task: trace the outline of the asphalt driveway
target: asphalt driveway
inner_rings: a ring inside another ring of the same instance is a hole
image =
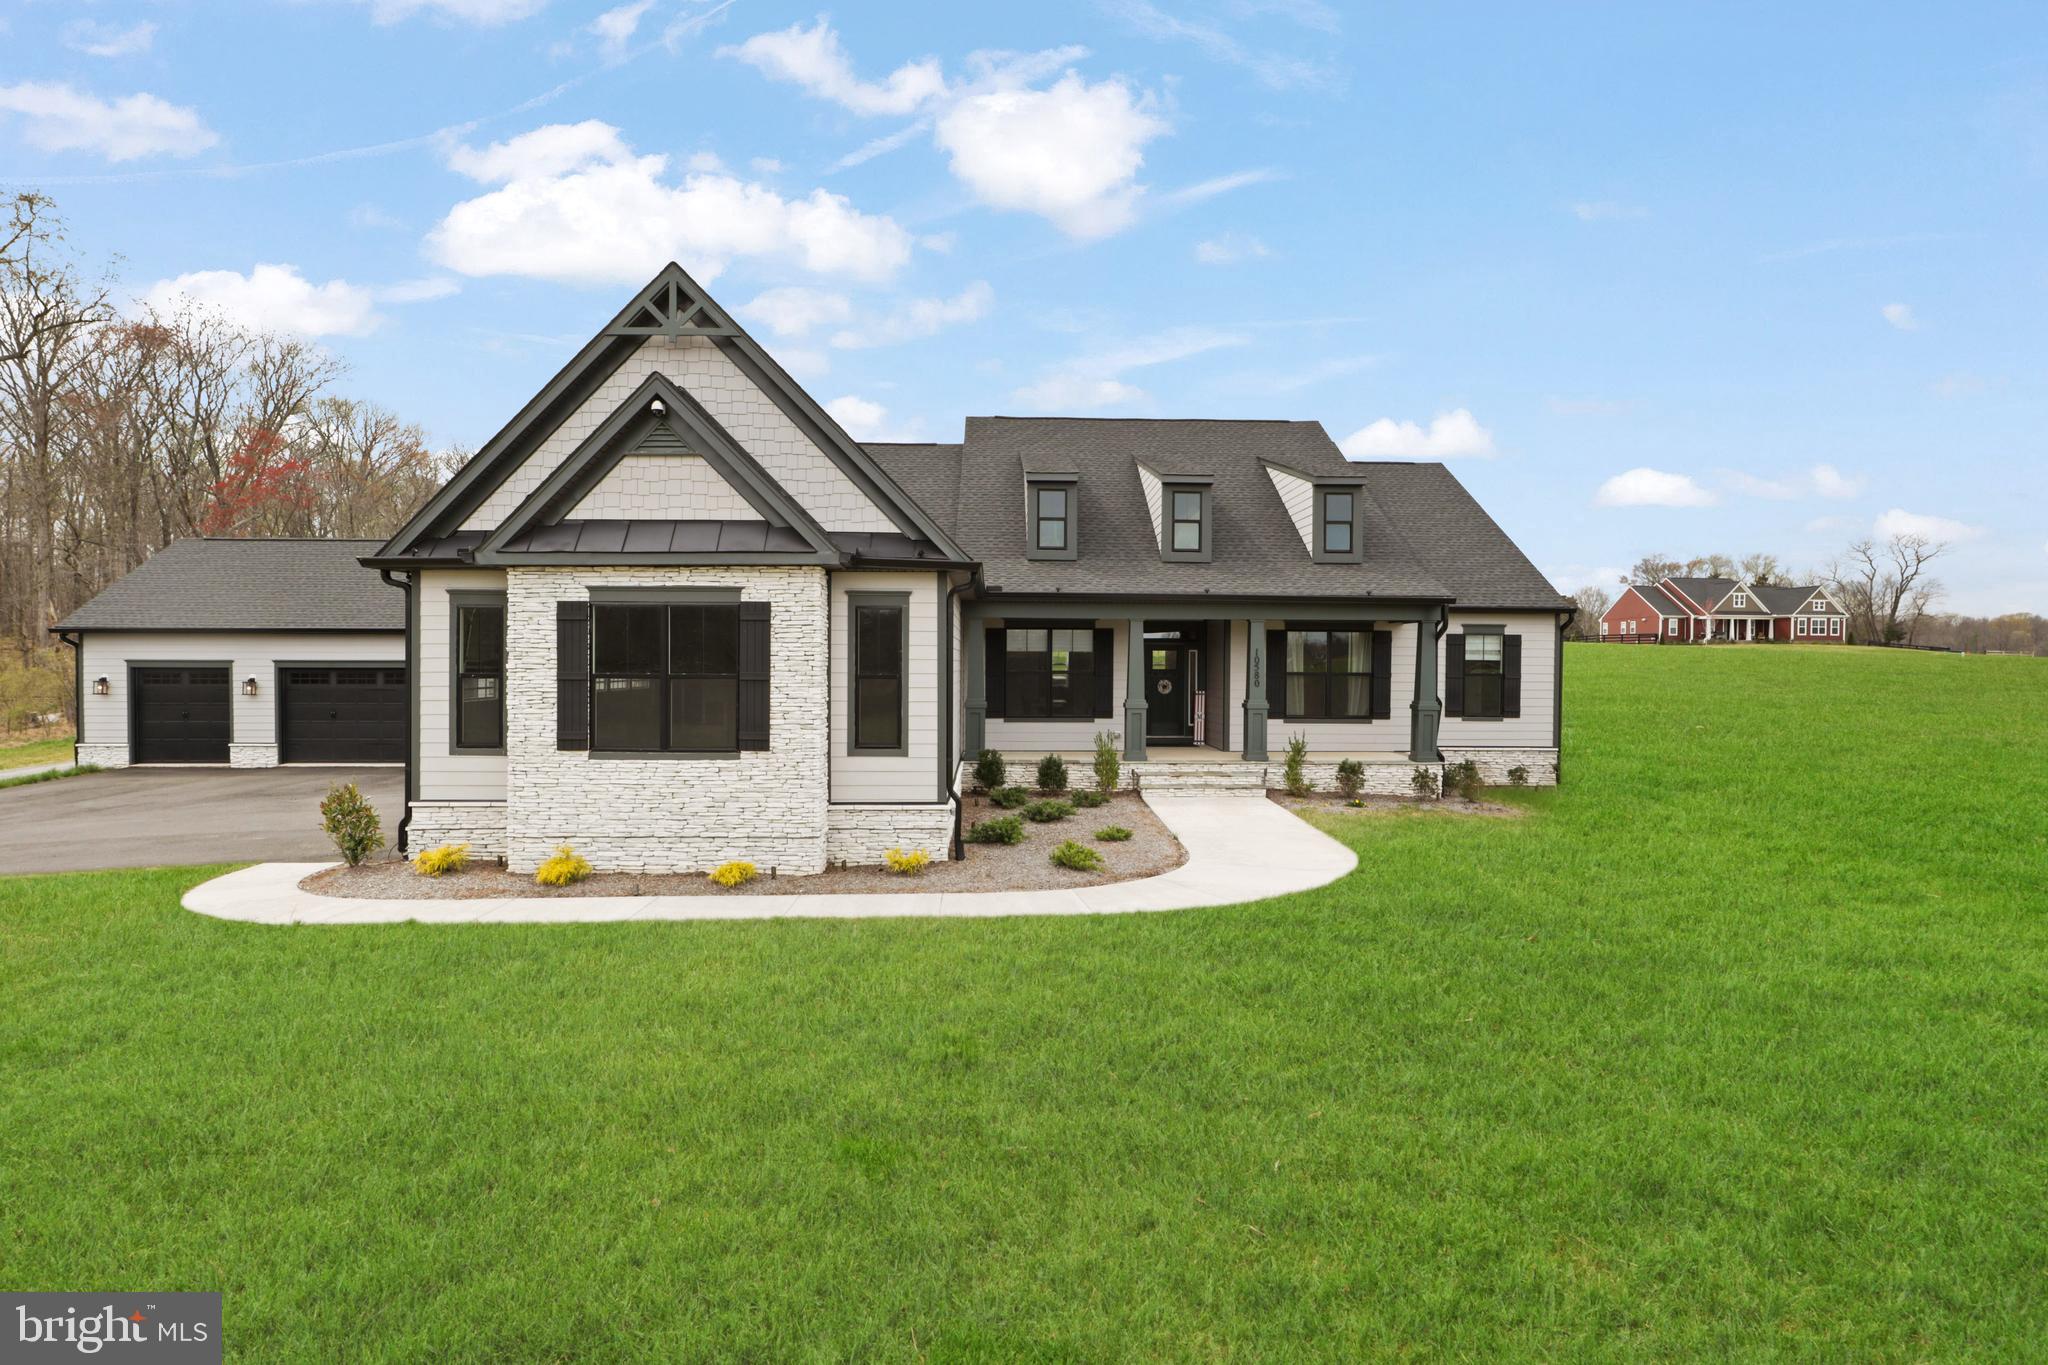
[[[0,874],[267,860],[331,860],[337,856],[320,827],[318,804],[332,785],[353,780],[378,809],[387,840],[394,840],[403,805],[403,771],[398,768],[292,767],[248,770],[144,767],[92,774],[0,790]]]

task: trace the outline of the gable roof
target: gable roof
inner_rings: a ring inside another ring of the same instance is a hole
[[[55,631],[403,631],[405,622],[404,595],[358,561],[379,543],[359,540],[191,538],[175,541],[67,616]]]
[[[1631,590],[1662,617],[1684,617],[1691,614],[1656,585],[1640,584],[1629,584],[1623,595]],[[1619,598],[1614,605],[1619,606]]]
[[[1660,582],[1671,584],[1702,612],[1708,612],[1739,585],[1732,579],[1717,577],[1684,577],[1668,576]]]

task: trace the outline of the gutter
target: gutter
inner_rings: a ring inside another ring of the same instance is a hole
[[[74,742],[73,767],[78,765],[80,747],[83,735],[83,673],[82,634],[75,631],[68,631],[52,628],[58,639],[71,648],[74,655],[74,685],[73,689],[74,727]]]
[[[379,568],[381,580],[405,593],[404,635],[407,665],[408,701],[405,732],[404,807],[396,832],[396,849],[401,854],[407,852],[411,808],[416,796],[416,736],[419,700],[418,662],[415,635],[413,579],[396,577],[391,569]]]
[[[980,586],[980,567],[976,564],[967,579],[951,587],[945,597],[941,624],[943,645],[948,657],[942,673],[942,752],[949,755],[944,786],[955,807],[950,855],[956,862],[964,856],[963,820],[964,813],[958,778],[961,756],[953,752],[954,744],[953,671],[950,656],[953,607],[963,592]]]

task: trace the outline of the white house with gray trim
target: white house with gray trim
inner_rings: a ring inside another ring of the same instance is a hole
[[[400,604],[408,714],[406,842],[415,847],[460,839],[525,871],[566,843],[606,870],[699,870],[736,857],[789,874],[878,860],[890,847],[953,854],[962,770],[986,746],[1025,766],[1053,751],[1084,767],[1097,733],[1113,734],[1130,784],[1262,792],[1279,780],[1278,752],[1299,733],[1322,784],[1345,757],[1365,764],[1368,788],[1407,794],[1415,771],[1470,757],[1495,781],[1520,768],[1537,785],[1556,781],[1565,601],[1441,464],[1348,462],[1316,422],[970,418],[959,444],[858,444],[691,278],[667,266],[388,543],[360,554],[367,582]]]

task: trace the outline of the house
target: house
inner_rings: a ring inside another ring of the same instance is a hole
[[[1653,584],[1630,584],[1602,616],[1599,637],[1608,641],[1675,643],[1787,641],[1821,643],[1846,642],[1846,613],[1823,587],[1774,585],[1720,577],[1666,577]]]
[[[640,292],[386,544],[361,551],[364,594],[401,607],[408,715],[405,838],[415,848],[459,839],[524,871],[566,842],[604,869],[695,870],[737,857],[789,874],[878,860],[889,848],[955,849],[962,773],[984,746],[1025,765],[1054,752],[1084,767],[1099,732],[1115,737],[1129,783],[1259,792],[1279,781],[1278,753],[1299,733],[1319,784],[1356,757],[1373,789],[1407,794],[1415,770],[1471,758],[1492,781],[1556,782],[1564,625],[1572,608],[1441,464],[1348,462],[1316,422],[971,417],[959,443],[859,444],[693,281],[673,264]],[[239,664],[183,684],[216,688]]]

